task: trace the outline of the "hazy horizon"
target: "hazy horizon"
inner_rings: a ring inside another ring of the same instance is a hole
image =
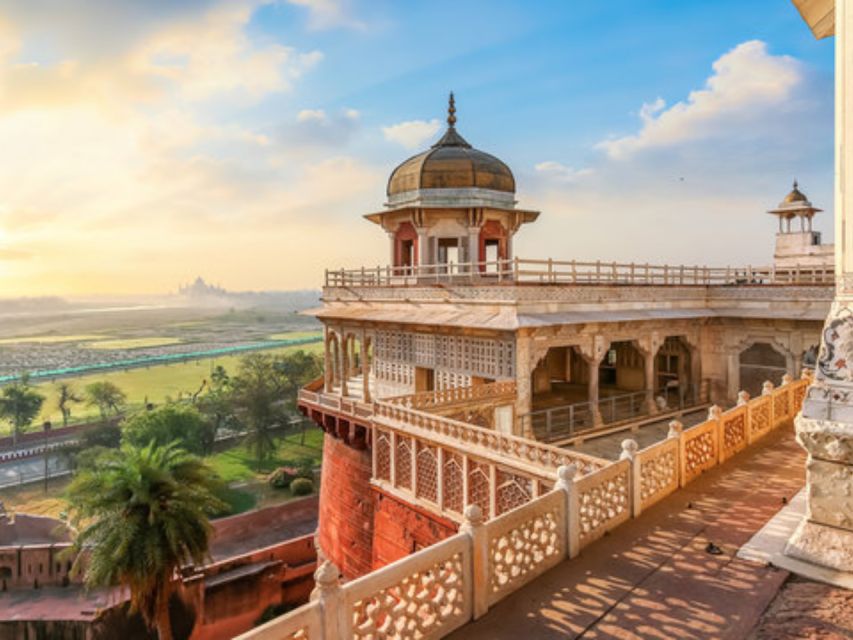
[[[617,1],[609,4],[540,1],[394,3],[390,0],[257,0],[17,2],[0,0],[0,249],[0,297],[164,294],[198,275],[231,291],[319,289],[324,268],[386,264],[387,235],[361,215],[383,208],[386,178],[397,164],[432,143],[442,130],[447,91],[456,91],[459,130],[474,146],[501,157],[516,174],[519,205],[543,211],[538,222],[520,231],[515,247],[518,256],[720,265],[771,262],[776,221],[765,213],[783,198],[795,177],[815,205],[823,209],[814,226],[832,241],[832,41],[816,42],[791,3],[768,0],[691,3]]]

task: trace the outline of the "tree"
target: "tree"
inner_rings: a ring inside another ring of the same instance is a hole
[[[87,400],[87,405],[98,408],[103,422],[106,422],[110,413],[118,414],[126,401],[126,396],[122,390],[112,382],[106,381],[99,381],[90,384],[85,387],[85,393]]]
[[[281,403],[284,393],[283,382],[274,365],[274,359],[266,354],[252,354],[242,359],[237,374],[231,381],[232,391],[232,401],[237,418],[247,431],[246,440],[247,446],[254,453],[259,470],[264,461],[271,458],[276,448],[273,431],[283,417]]]
[[[207,391],[196,398],[195,405],[211,425],[213,439],[224,429],[236,427],[232,397],[231,380],[223,366],[216,366],[211,374],[210,383],[207,387]]]
[[[322,359],[319,355],[299,350],[295,352],[276,356],[273,362],[273,366],[281,380],[282,387],[285,395],[284,399],[290,409],[294,408],[298,390],[305,385],[321,375],[323,367]]]
[[[84,399],[78,396],[72,384],[68,382],[60,382],[56,384],[57,400],[57,406],[62,415],[63,421],[63,427],[67,427],[71,414],[71,408],[73,404],[80,404]]]
[[[24,375],[20,381],[3,387],[0,393],[0,418],[9,422],[12,428],[13,446],[17,444],[19,434],[29,427],[41,410],[45,397],[30,386],[28,377]]]
[[[212,452],[215,435],[213,425],[202,416],[198,409],[191,405],[170,403],[149,411],[145,411],[135,414],[125,421],[122,431],[123,441],[140,448],[152,442],[162,447],[171,442],[176,442],[188,452],[199,455],[206,455]]]
[[[125,444],[117,454],[98,457],[90,468],[83,468],[70,485],[68,495],[74,524],[83,526],[75,541],[75,549],[78,553],[75,569],[85,565],[84,580],[89,587],[121,586],[130,589],[131,612],[139,612],[150,629],[155,629],[160,640],[171,640],[172,632],[169,611],[169,600],[176,587],[176,574],[185,565],[203,563],[208,556],[212,533],[209,515],[226,507],[215,495],[220,483],[212,470],[198,458],[181,449],[174,443],[164,446],[152,444],[141,448]],[[85,562],[79,552],[85,548],[88,556]]]

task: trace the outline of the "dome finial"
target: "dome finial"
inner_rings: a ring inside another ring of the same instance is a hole
[[[798,189],[798,182],[796,178],[795,178],[793,182],[793,189],[796,190]]]
[[[452,90],[449,95],[447,124],[450,128],[454,128],[456,123],[456,118],[455,114],[456,110],[455,105],[455,99]]]

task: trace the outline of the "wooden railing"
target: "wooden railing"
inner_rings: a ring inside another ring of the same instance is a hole
[[[639,451],[635,440],[625,440],[621,459],[581,476],[573,463],[559,467],[553,489],[487,522],[480,506],[474,502],[465,507],[464,521],[457,534],[354,581],[341,586],[337,568],[325,561],[317,570],[312,602],[239,637],[243,640],[336,640],[340,638],[443,638],[472,619],[478,619],[507,596],[557,564],[575,557],[581,549],[628,519],[634,517],[775,428],[790,421],[800,409],[809,378],[792,381],[787,375],[778,389],[766,382],[761,396],[751,400],[741,391],[738,406],[723,412],[717,407],[710,408],[708,420],[687,430],[673,420],[667,439]]]
[[[690,265],[653,265],[646,263],[635,263],[567,261],[516,258],[511,260],[420,265],[400,267],[384,266],[354,269],[325,270],[325,287],[364,287],[436,284],[519,283],[637,285],[763,285],[834,284],[834,270],[830,267],[799,266],[783,269],[772,267],[713,267]]]

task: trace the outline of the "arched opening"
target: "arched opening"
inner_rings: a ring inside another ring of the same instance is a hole
[[[479,255],[478,259],[481,264],[480,269],[481,272],[496,272],[499,268],[499,262],[508,259],[508,234],[505,228],[497,220],[489,220],[483,226],[480,231],[479,240]]]
[[[645,373],[645,360],[643,355],[631,341],[619,341],[611,344],[599,367],[599,374],[600,394],[602,398],[609,396],[644,390],[646,386]]]
[[[654,393],[656,399],[663,398],[667,407],[682,407],[696,402],[698,395],[698,380],[693,380],[693,355],[687,342],[680,336],[668,336],[657,352],[654,365]]]
[[[399,226],[395,235],[394,258],[395,262],[394,266],[400,268],[399,275],[405,275],[410,274],[412,269],[418,262],[418,256],[419,252],[417,232],[412,224],[408,222],[403,222]]]
[[[588,399],[589,367],[577,348],[572,346],[551,347],[544,357],[533,370],[531,380],[533,410],[585,401]]]
[[[746,391],[752,396],[760,395],[763,383],[768,380],[775,384],[779,384],[783,375],[787,373],[787,357],[768,342],[756,342],[739,354],[739,367],[740,389]]]
[[[373,390],[372,361],[372,344],[369,336],[364,336],[360,333],[349,332],[344,335],[337,362],[337,367],[341,371],[342,389],[342,394],[367,401],[371,400]]]

